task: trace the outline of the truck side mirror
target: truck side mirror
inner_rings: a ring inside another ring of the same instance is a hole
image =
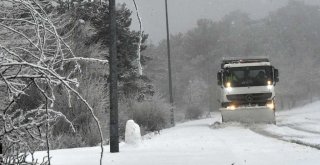
[[[218,85],[222,85],[222,74],[223,73],[219,72],[218,71],[217,76]]]
[[[278,69],[274,69],[274,78],[275,82],[279,82],[279,73]]]

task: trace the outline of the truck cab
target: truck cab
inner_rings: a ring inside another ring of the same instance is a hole
[[[219,104],[223,122],[229,121],[248,122],[262,122],[275,123],[275,87],[279,79],[279,73],[277,69],[272,66],[268,58],[232,58],[230,59],[223,59],[221,63],[221,69],[217,75],[218,83],[220,91]]]

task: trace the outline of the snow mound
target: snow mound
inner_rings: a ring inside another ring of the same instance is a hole
[[[214,129],[220,129],[228,127],[240,127],[247,128],[252,126],[253,125],[255,124],[246,123],[232,122],[222,122],[222,123],[218,121],[217,121],[215,122],[214,123],[209,125],[209,128]]]
[[[141,143],[141,137],[140,128],[138,124],[137,124],[132,120],[128,120],[126,124],[125,137],[125,141],[127,144],[131,144],[136,145],[140,143]]]

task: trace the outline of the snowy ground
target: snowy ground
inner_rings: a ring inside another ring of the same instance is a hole
[[[151,136],[150,138],[145,138],[140,145],[134,146],[121,143],[120,148],[120,153],[112,154],[109,153],[109,146],[105,146],[104,164],[109,165],[186,165],[193,165],[197,164],[202,165],[258,165],[316,165],[320,164],[320,101],[306,106],[292,110],[277,113],[277,125],[268,125],[262,124],[249,126],[236,123],[227,124],[223,124],[217,127],[212,127],[213,122],[221,120],[219,114],[213,114],[212,118],[188,122],[180,124],[173,128],[161,131],[160,135]],[[99,147],[70,149],[52,151],[52,165],[88,165],[99,164]],[[37,156],[44,156],[45,152],[39,152]]]
[[[320,102],[315,102],[317,103],[310,104],[303,107],[287,111],[277,113],[277,125],[263,125],[257,126],[257,132],[268,136],[272,136],[287,141],[292,142],[303,145],[307,145],[320,150]]]

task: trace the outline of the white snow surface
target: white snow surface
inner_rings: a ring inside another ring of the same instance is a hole
[[[320,101],[306,106],[291,110],[279,112],[277,114],[277,125],[260,124],[254,125],[247,125],[236,123],[219,124],[213,125],[214,122],[221,121],[220,113],[213,113],[211,118],[188,122],[180,124],[172,128],[163,130],[158,134],[150,134],[144,137],[141,145],[129,145],[125,143],[120,143],[120,153],[109,153],[109,146],[105,146],[105,152],[103,162],[106,165],[209,165],[271,165],[320,165],[320,150],[314,147],[320,144]],[[99,147],[86,148],[68,149],[51,151],[53,165],[98,165],[100,152]],[[37,152],[37,158],[45,157],[45,152]],[[290,141],[291,139],[300,140],[298,144]],[[311,146],[305,146],[304,143]]]
[[[314,147],[320,149],[320,102],[316,102],[302,107],[277,113],[277,125],[266,125],[259,128],[269,133],[274,135],[279,136],[279,138],[284,140],[293,141],[307,145],[313,146]],[[320,165],[320,160],[319,163]]]
[[[141,138],[140,128],[139,125],[134,122],[134,120],[128,120],[126,124],[125,135],[125,140],[126,144],[129,144],[136,145],[140,144],[142,139]]]

